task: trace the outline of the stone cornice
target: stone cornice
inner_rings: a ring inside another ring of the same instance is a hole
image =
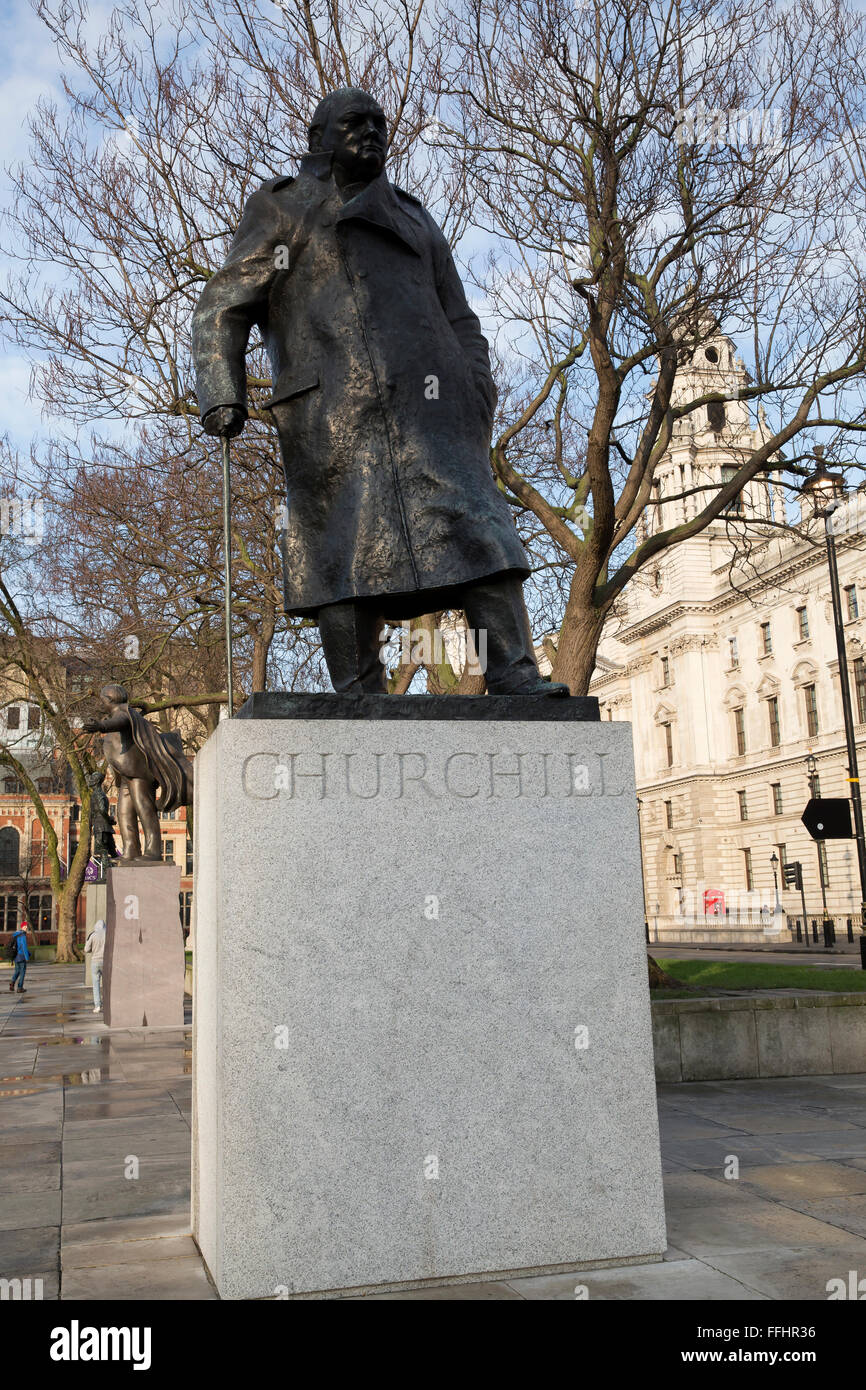
[[[793,576],[827,564],[823,541],[808,547],[796,538],[787,538],[782,542],[796,548],[796,553],[784,555],[763,573],[744,581],[735,589],[729,587],[725,592],[703,601],[684,602],[677,600],[650,616],[637,620],[633,626],[621,628],[616,639],[624,645],[630,645],[690,614],[722,613],[743,600],[765,589],[786,584]],[[857,537],[841,536],[837,538],[837,549],[840,553],[857,547]]]

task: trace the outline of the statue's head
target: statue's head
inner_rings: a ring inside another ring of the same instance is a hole
[[[118,705],[128,703],[128,692],[123,686],[116,684],[107,684],[100,692],[99,699],[103,706],[108,709],[112,709]]]
[[[381,173],[385,166],[387,150],[387,124],[383,110],[369,94],[354,88],[341,88],[325,97],[316,108],[309,127],[309,150],[331,152],[334,166],[341,168],[346,182],[370,181]]]
[[[86,784],[93,789],[98,788],[105,779],[105,772],[97,770],[86,775]]]

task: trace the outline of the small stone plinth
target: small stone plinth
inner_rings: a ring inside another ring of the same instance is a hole
[[[111,867],[107,876],[107,929],[103,975],[105,1024],[111,1028],[184,1027],[183,1003],[185,960],[183,934],[179,916],[180,866],[168,864]]]
[[[540,701],[563,707],[560,719],[509,719],[507,701],[495,718],[237,718],[223,722],[197,757],[195,834],[193,1231],[222,1298],[311,1297],[657,1259],[665,1242],[630,726],[569,717],[569,701]]]

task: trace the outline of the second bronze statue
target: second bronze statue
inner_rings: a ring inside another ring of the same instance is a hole
[[[494,479],[488,454],[496,395],[485,338],[465,294],[444,235],[417,199],[392,185],[385,176],[387,131],[385,115],[371,95],[345,88],[325,98],[314,111],[299,174],[270,180],[251,197],[225,263],[208,281],[196,310],[192,332],[200,413],[207,433],[232,437],[243,428],[247,415],[246,350],[252,326],[260,327],[272,366],[273,386],[268,405],[280,437],[289,511],[284,552],[286,610],[317,619],[333,689],[348,693],[385,693],[387,677],[379,656],[383,620],[399,621],[444,608],[464,609],[470,628],[487,632],[487,683],[489,692],[567,696],[568,689],[540,679],[521,587],[530,569],[507,504]]]
[[[122,841],[121,863],[162,863],[162,848],[159,815],[193,804],[193,766],[183,753],[180,736],[173,732],[164,733],[144,718],[140,711],[129,705],[127,692],[123,686],[110,684],[100,691],[100,701],[106,711],[106,718],[84,722],[84,731],[103,734],[103,753],[117,785],[117,822]],[[145,838],[142,846],[139,824]]]

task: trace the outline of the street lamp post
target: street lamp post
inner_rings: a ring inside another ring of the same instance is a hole
[[[779,915],[782,911],[782,907],[779,894],[778,879],[777,871],[779,863],[779,859],[774,851],[770,859],[770,862],[772,867],[774,883],[774,892],[775,900],[774,913]]]
[[[860,884],[861,912],[861,931],[866,932],[866,841],[860,787],[842,610],[835,537],[833,527],[833,515],[839,506],[844,490],[842,475],[829,472],[823,458],[823,448],[814,450],[819,466],[803,483],[802,491],[813,499],[814,515],[823,517],[829,571],[840,684],[847,752],[848,775],[854,822]]]
[[[822,901],[822,931],[826,948],[835,935],[833,925],[828,913],[824,870],[825,856],[825,843],[822,839],[816,842],[818,876]],[[810,753],[807,759],[807,769],[810,798],[817,799],[818,793],[817,763],[814,755]]]

